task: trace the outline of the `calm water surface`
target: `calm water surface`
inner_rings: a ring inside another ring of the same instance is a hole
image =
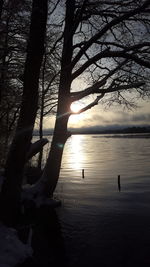
[[[103,203],[103,205],[111,206],[112,203],[117,201],[116,205],[120,205],[118,202],[123,198],[137,197],[142,197],[143,194],[145,198],[150,189],[150,139],[148,138],[125,138],[110,138],[110,136],[90,135],[73,135],[68,141],[65,147],[59,183],[57,188],[57,192],[67,206],[72,205],[74,200],[79,204],[93,208],[100,205],[102,200],[107,202]],[[117,180],[119,174],[120,175],[121,185],[121,192],[118,192],[118,184]],[[82,171],[84,168],[84,180],[82,177]],[[108,203],[110,199],[111,203]],[[119,206],[115,207],[119,209]]]
[[[62,200],[62,206],[56,211],[60,229],[60,234],[63,241],[63,247],[66,256],[66,260],[63,266],[92,266],[97,267],[102,266],[150,266],[150,163],[150,139],[139,136],[128,136],[115,137],[96,135],[73,135],[68,141],[65,147],[59,182],[56,191],[56,196]],[[118,190],[118,183],[117,178],[120,174],[121,182],[121,191]],[[82,169],[84,169],[85,177],[82,179]]]

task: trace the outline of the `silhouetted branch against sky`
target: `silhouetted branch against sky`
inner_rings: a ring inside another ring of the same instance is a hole
[[[139,83],[141,86],[141,92],[143,92],[143,86],[146,81],[146,76],[143,75],[145,68],[150,69],[149,56],[150,43],[146,35],[149,34],[148,26],[150,25],[150,21],[148,16],[149,12],[150,0],[135,1],[131,0],[119,1],[100,1],[86,0],[80,1],[76,0],[72,0],[72,5],[75,5],[73,23],[70,27],[70,32],[68,36],[68,40],[72,37],[73,42],[72,47],[72,60],[68,67],[72,70],[71,78],[73,82],[78,79],[87,79],[87,88],[82,89],[82,83],[80,84],[80,88],[75,88],[75,92],[71,92],[71,102],[79,100],[94,93],[101,93],[101,89],[106,91],[108,87],[111,92],[119,90],[119,88],[130,88],[131,84],[137,85],[140,91]],[[53,8],[56,9],[56,17],[59,13],[58,10],[61,9],[59,21],[61,26],[61,31],[51,46],[50,54],[55,51],[56,47],[60,47],[57,53],[61,55],[62,43],[64,36],[64,26],[68,15],[63,12],[65,12],[64,5],[66,1],[63,2],[57,1]],[[118,78],[117,85],[111,89],[112,80],[116,81],[116,77]],[[57,21],[51,21],[57,25]]]
[[[75,113],[78,114],[82,113],[95,106],[96,105],[98,105],[99,101],[107,94],[109,93],[118,92],[130,89],[132,89],[140,87],[144,85],[144,83],[140,82],[142,83],[138,82],[140,83],[135,83],[131,84],[113,87],[109,86],[110,87],[106,90],[104,89],[96,90],[95,93],[99,94],[101,94],[97,96],[94,101],[87,105],[83,108],[79,110],[79,111]],[[87,92],[87,89],[84,91]],[[73,112],[70,114],[74,114]]]
[[[96,105],[98,105],[99,101],[104,97],[105,93],[101,93],[101,95],[97,96],[94,101],[93,101],[89,104],[85,106],[85,107],[81,109],[77,112],[76,113],[76,114],[80,114],[90,109]],[[75,114],[73,112],[70,114]]]
[[[135,15],[143,12],[149,5],[150,7],[150,1],[148,0],[141,5],[141,6],[134,9],[132,9],[127,12],[121,16],[119,15],[106,24],[101,30],[94,35],[86,42],[85,43],[82,47],[82,48],[79,52],[75,57],[72,62],[72,68],[74,67],[79,60],[89,48],[92,45],[102,37],[107,32],[115,26],[124,21],[129,19],[131,17],[135,16]],[[91,17],[92,15],[92,10],[91,12]],[[101,16],[101,13],[100,14]]]
[[[126,49],[122,51],[111,51],[108,49],[105,50],[99,53],[93,57],[91,58],[85,63],[75,72],[72,75],[72,79],[74,79],[84,72],[89,66],[93,64],[99,60],[103,58],[109,58],[114,57],[118,58],[118,57],[130,59],[134,61],[138,64],[148,68],[150,68],[150,62],[146,60],[142,60],[142,59],[135,55],[130,53],[126,53]],[[150,44],[149,45],[150,47]]]
[[[86,96],[90,95],[91,93],[92,92],[96,94],[104,94],[103,97],[105,94],[112,93],[118,91],[126,90],[136,88],[142,87],[145,84],[142,82],[139,82],[135,83],[113,87],[111,85],[106,89],[98,89],[99,87],[97,82],[97,90],[96,87],[95,83],[92,87],[87,88],[80,93],[78,95],[78,93],[73,97],[73,101],[72,102],[79,100]]]
[[[107,95],[106,94],[118,91],[126,91],[133,88],[142,94],[143,93],[149,78],[144,69],[150,69],[150,62],[149,58],[150,52],[150,43],[148,38],[150,30],[150,21],[148,16],[150,3],[150,0],[142,1],[117,1],[112,3],[109,1],[90,1],[76,1],[76,13],[74,17],[74,24],[77,25],[72,27],[74,41],[73,46],[73,54],[72,61],[69,67],[72,69],[72,73],[71,77],[72,81],[83,77],[87,78],[89,86],[83,90],[79,88],[75,91],[71,93],[71,102],[77,101],[94,93]],[[80,112],[84,111],[98,103],[97,98],[92,103],[88,105],[83,109]],[[89,78],[91,74],[91,79]]]

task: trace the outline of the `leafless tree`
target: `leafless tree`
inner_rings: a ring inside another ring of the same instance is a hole
[[[42,62],[44,51],[44,44],[46,27],[47,17],[47,0],[33,0],[31,20],[30,31],[27,50],[27,55],[26,59],[24,72],[23,77],[23,93],[22,100],[16,132],[8,155],[6,164],[5,173],[6,178],[3,185],[2,190],[1,196],[2,210],[2,214],[6,219],[7,221],[12,220],[19,211],[20,201],[21,188],[23,176],[23,171],[24,165],[26,161],[27,153],[29,150],[31,142],[33,129],[37,112],[38,104],[38,94],[39,80],[40,70]]]
[[[150,0],[136,1],[129,0],[123,1],[94,1],[86,0],[82,1],[70,0],[66,0],[66,7],[65,22],[63,34],[63,43],[61,63],[60,81],[59,86],[57,115],[52,143],[48,158],[41,181],[45,182],[45,190],[48,195],[52,195],[54,191],[58,181],[64,145],[70,134],[67,129],[68,119],[72,113],[70,109],[71,103],[78,101],[88,96],[95,95],[95,100],[88,104],[79,111],[79,113],[83,112],[93,107],[98,104],[100,100],[106,101],[110,104],[115,103],[123,104],[130,107],[134,105],[130,97],[132,91],[132,98],[149,96],[149,80],[148,75],[150,67],[149,55],[150,55],[149,29],[150,23],[149,14]],[[82,77],[86,78],[89,84],[86,88],[73,92],[71,89],[72,81]]]
[[[31,0],[25,0],[21,2],[17,0],[12,1],[3,1],[3,7],[1,15],[0,28],[0,36],[1,34],[0,43],[0,133],[1,131],[0,140],[1,151],[3,154],[3,160],[5,160],[5,156],[7,151],[8,143],[11,135],[15,127],[19,112],[23,87],[22,81],[19,79],[22,77],[24,66],[26,51],[26,40],[28,35],[29,29],[29,18],[31,14]]]
[[[72,103],[93,95],[96,98],[83,107],[78,113],[84,112],[101,102],[106,102],[110,105],[116,103],[130,107],[134,106],[134,100],[138,97],[145,97],[149,96],[149,74],[150,64],[149,57],[150,53],[149,30],[150,23],[149,14],[150,0],[135,1],[133,0],[115,1],[111,2],[106,0],[101,1],[87,0],[67,0],[65,5],[61,0],[60,5],[55,5],[56,13],[51,15],[55,28],[58,24],[61,29],[61,34],[52,46],[54,48],[59,47],[60,66],[59,77],[58,100],[56,119],[53,137],[51,147],[46,165],[42,176],[39,182],[35,185],[35,189],[39,190],[38,193],[47,196],[52,196],[58,181],[64,146],[70,134],[67,129],[68,119],[73,113],[69,107]],[[16,134],[8,159],[6,167],[6,181],[4,189],[7,189],[5,195],[10,201],[10,196],[16,199],[20,194],[22,179],[22,173],[26,155],[30,143],[37,110],[38,88],[39,71],[43,55],[43,51],[39,45],[39,40],[43,41],[43,34],[36,31],[40,26],[38,28],[36,23],[36,30],[33,26],[33,33],[30,32],[30,39],[24,77],[24,91],[22,105]],[[72,90],[72,83],[77,79],[85,78],[88,85],[75,91]],[[40,55],[38,64],[32,64],[35,58],[38,53]],[[43,87],[43,95],[45,96],[46,87]],[[42,1],[38,0],[39,1],[32,1],[38,3]],[[40,21],[38,16],[38,24]]]

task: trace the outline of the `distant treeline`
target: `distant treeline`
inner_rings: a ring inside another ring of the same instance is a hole
[[[120,126],[120,128],[114,128],[116,127],[111,128],[99,129],[101,128],[96,129],[95,127],[87,128],[70,129],[71,134],[124,134],[141,133],[150,133],[150,126],[144,126],[140,127],[138,126],[126,127],[124,128]],[[51,135],[53,134],[53,129],[48,129],[44,131],[44,136]],[[34,132],[34,136],[38,136],[39,135],[38,131],[35,130]]]
[[[72,134],[124,134],[128,133],[126,134],[137,133],[150,133],[150,126],[148,127],[138,127],[135,126],[131,127],[116,129],[111,129],[99,130],[101,129],[96,130],[92,130],[92,129],[87,131],[86,129],[82,129],[75,131],[77,130],[73,130]]]

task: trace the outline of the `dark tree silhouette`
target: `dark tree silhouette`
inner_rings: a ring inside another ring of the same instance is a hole
[[[4,0],[0,0],[0,18],[1,20],[1,16],[3,7]]]
[[[149,33],[148,29],[150,24],[149,15],[149,11],[150,1],[116,1],[112,3],[108,1],[92,1],[86,0],[82,1],[66,0],[66,7],[65,23],[63,35],[63,43],[61,65],[60,80],[58,96],[58,105],[55,128],[51,147],[49,155],[43,175],[41,179],[45,184],[45,190],[47,194],[52,196],[58,181],[64,145],[70,134],[67,129],[67,125],[69,117],[72,113],[69,107],[72,103],[92,94],[95,94],[95,100],[90,103],[80,110],[79,113],[83,112],[97,105],[101,99],[109,102],[109,104],[116,102],[130,107],[135,105],[130,98],[128,100],[128,94],[136,92],[141,97],[149,94],[148,83],[148,76],[145,70],[150,68],[149,56],[150,48],[150,42],[148,41]],[[72,82],[77,78],[82,75],[86,76],[90,82],[90,86],[82,90],[75,92],[71,91]]]
[[[47,15],[47,0],[33,0],[32,10],[30,31],[27,50],[27,54],[25,66],[24,75],[23,81],[24,81],[22,101],[16,132],[9,152],[6,164],[5,173],[6,179],[3,185],[2,192],[3,209],[3,213],[11,219],[13,218],[14,214],[18,209],[20,201],[21,188],[22,182],[22,178],[23,170],[26,159],[27,152],[29,151],[32,135],[32,133],[35,121],[38,105],[38,87],[40,70],[42,62],[44,51],[44,43],[46,27]]]
[[[1,19],[0,24],[0,36],[1,34],[0,43],[0,130],[1,134],[0,137],[1,155],[3,155],[0,160],[0,166],[4,166],[5,161],[8,148],[8,144],[13,133],[15,128],[18,117],[20,107],[22,91],[23,91],[23,84],[20,78],[23,74],[26,55],[26,48],[27,38],[29,31],[29,26],[31,11],[31,0],[24,0],[21,2],[17,0],[11,1],[4,1]]]
[[[33,189],[34,193],[52,197],[58,181],[64,146],[70,134],[67,128],[69,118],[73,113],[69,107],[72,103],[92,95],[96,98],[83,107],[78,113],[84,112],[98,104],[101,101],[111,104],[115,103],[129,107],[134,107],[133,99],[140,97],[146,97],[150,95],[149,86],[149,74],[150,64],[149,57],[150,53],[149,30],[150,21],[149,14],[150,1],[146,0],[138,1],[130,0],[109,2],[111,1],[77,0],[67,0],[65,16],[62,13],[62,21],[61,25],[62,33],[54,44],[53,49],[60,44],[61,59],[60,64],[57,115],[51,147],[45,168],[42,176],[40,180]],[[19,202],[22,180],[22,174],[27,152],[29,149],[37,109],[39,73],[43,55],[43,49],[46,19],[46,5],[47,1],[34,0],[27,58],[25,67],[24,80],[24,89],[21,110],[15,137],[13,141],[6,165],[6,180],[3,187],[3,196],[7,199],[8,207],[12,198],[13,206]],[[72,84],[77,78],[81,79],[85,77],[88,82],[87,88],[80,88],[76,91],[72,91]],[[55,14],[61,13],[62,6]],[[53,24],[57,26],[57,21]]]

